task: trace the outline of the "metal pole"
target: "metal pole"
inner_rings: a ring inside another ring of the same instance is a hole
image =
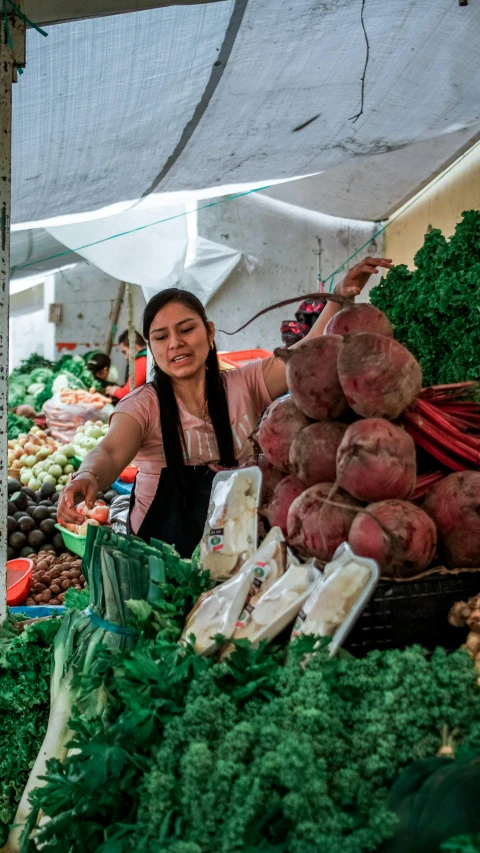
[[[135,390],[135,334],[134,311],[133,286],[129,282],[126,286],[127,309],[128,315],[128,329],[129,351],[129,367],[130,391]]]
[[[7,485],[8,478],[7,455],[8,410],[7,406],[8,386],[9,310],[10,244],[11,180],[11,134],[12,112],[12,84],[16,79],[17,67],[25,65],[25,24],[12,13],[8,15],[8,29],[4,18],[0,19],[0,625],[6,617],[6,570],[8,539],[6,519],[8,510],[7,505],[8,500]],[[23,12],[23,3],[19,2],[18,6]]]
[[[110,356],[116,333],[121,308],[125,295],[126,283],[121,281],[117,297],[114,303],[111,314],[111,319],[109,331],[105,346],[105,353]]]

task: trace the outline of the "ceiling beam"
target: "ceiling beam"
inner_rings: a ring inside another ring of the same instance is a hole
[[[210,2],[224,2],[224,0],[24,0],[24,12],[31,21],[43,26],[85,19],[178,5],[198,5]]]

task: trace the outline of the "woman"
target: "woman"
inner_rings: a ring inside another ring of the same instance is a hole
[[[95,353],[90,359],[87,364],[87,368],[93,375],[97,382],[101,387],[102,392],[105,392],[109,384],[108,379],[111,366],[111,359],[105,353]]]
[[[203,534],[213,477],[218,467],[233,468],[247,460],[251,454],[250,436],[262,411],[275,399],[287,392],[285,364],[273,356],[232,371],[220,372],[214,339],[215,330],[199,300],[191,293],[173,288],[155,295],[145,308],[143,330],[155,362],[154,381],[135,391],[120,402],[111,418],[111,427],[102,442],[86,456],[79,470],[60,496],[58,514],[64,521],[76,523],[84,519],[76,512],[75,501],[82,498],[92,507],[98,491],[108,488],[134,458],[139,468],[130,510],[130,530],[147,541],[154,537],[175,545],[181,556],[190,556]],[[378,267],[390,268],[390,261],[379,258],[367,258],[351,269],[337,289],[338,293],[350,297],[358,294]],[[307,337],[321,335],[329,319],[340,307],[329,302]]]
[[[106,392],[112,399],[114,403],[118,402],[130,393],[129,362],[130,354],[128,329],[119,336],[118,342],[120,349],[124,356],[127,363],[125,383],[122,387],[112,384],[108,384],[106,388]],[[138,388],[146,383],[147,375],[147,350],[145,341],[139,333],[135,331],[135,350],[134,354],[135,364],[134,370],[135,388]]]

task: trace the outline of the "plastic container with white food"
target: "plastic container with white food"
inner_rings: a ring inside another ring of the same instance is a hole
[[[373,592],[380,576],[379,565],[373,560],[355,555],[348,543],[342,543],[336,551],[332,561],[326,565],[320,581],[306,601],[300,612],[292,633],[292,640],[302,634],[323,637],[332,637],[329,650],[330,657],[334,655],[342,645]]]
[[[255,552],[258,546],[258,531],[257,516],[261,492],[262,476],[260,469],[254,466],[249,468],[219,472],[213,480],[210,503],[204,533],[200,546],[200,564],[202,569],[209,571],[213,580],[221,581],[232,577]]]
[[[254,647],[258,646],[261,640],[271,641],[292,623],[306,601],[321,578],[321,573],[311,562],[297,565],[293,564],[289,566],[287,570],[273,585],[250,600],[239,618],[232,639],[249,639]]]

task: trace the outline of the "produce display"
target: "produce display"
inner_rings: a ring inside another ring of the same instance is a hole
[[[106,397],[99,392],[92,392],[82,389],[77,389],[63,388],[60,392],[60,399],[62,403],[73,405],[84,404],[100,410],[110,403],[110,399]]]
[[[7,559],[11,560],[17,557],[31,557],[43,548],[57,555],[65,550],[62,537],[56,530],[58,493],[55,486],[49,482],[42,485],[38,492],[34,492],[27,487],[22,486],[17,480],[8,480],[8,492],[9,496],[7,525],[8,533],[8,548]]]
[[[74,437],[71,443],[74,453],[77,458],[82,460],[88,452],[96,447],[108,431],[108,425],[100,421],[87,421],[84,425],[80,425],[77,429]]]
[[[479,777],[473,774],[480,748],[480,693],[474,659],[463,650],[448,654],[439,648],[431,655],[418,648],[371,653],[364,658],[328,657],[328,642],[308,634],[276,647],[262,644],[256,649],[245,639],[231,641],[228,657],[199,656],[185,634],[193,604],[209,589],[208,573],[198,571],[195,561],[180,560],[171,547],[120,536],[100,527],[88,540],[88,572],[93,588],[101,587],[102,565],[110,580],[91,605],[101,618],[111,618],[134,633],[117,635],[94,626],[85,612],[71,612],[57,635],[52,689],[54,701],[46,737],[14,821],[19,827],[10,834],[9,849],[28,851],[30,831],[34,830],[36,844],[48,853],[105,849],[181,853],[211,853],[217,851],[307,853],[360,853],[417,849],[403,846],[408,793],[417,795],[428,776],[443,768],[441,731],[449,730],[471,763],[470,793],[449,820],[437,818],[453,800],[450,787],[438,797],[433,783],[430,797],[434,819],[417,806],[416,834],[435,832],[437,846],[463,831],[480,832],[478,807]],[[338,618],[338,608],[366,580],[363,576],[336,590],[334,609],[316,611],[323,624]],[[75,703],[73,746],[67,720]],[[288,572],[281,574],[264,595],[286,580]],[[448,766],[460,774],[461,755]],[[82,677],[71,681],[72,665]],[[430,761],[428,774],[417,760]],[[38,776],[47,777],[38,788]]]
[[[385,578],[412,579],[443,559],[449,568],[480,567],[480,531],[476,509],[480,495],[480,473],[466,468],[480,468],[480,405],[470,398],[477,391],[474,382],[421,389],[421,368],[411,353],[392,337],[391,324],[378,308],[353,304],[334,315],[321,338],[308,340],[293,349],[275,351],[287,361],[287,379],[290,395],[272,404],[265,412],[256,435],[269,485],[264,491],[261,514],[271,524],[280,526],[290,544],[304,560],[310,556],[327,563],[343,541],[348,541],[357,554],[377,561]],[[329,334],[329,328],[342,334]]]
[[[56,443],[37,427],[33,427],[29,435],[21,434],[18,439],[9,442],[9,455],[8,460],[9,468],[13,473],[18,471],[20,482],[34,492],[38,491],[44,483],[52,484],[59,491],[67,482],[70,475],[74,472],[75,468],[71,461],[74,455],[74,450],[68,446],[57,449]]]
[[[81,590],[85,587],[86,582],[82,572],[82,560],[74,555],[65,552],[57,556],[48,551],[41,551],[36,555],[31,555],[30,559],[34,562],[32,574],[32,584],[30,595],[25,601],[26,606],[39,605],[63,605],[66,591],[70,588]]]
[[[415,257],[415,271],[409,271],[405,265],[393,266],[386,276],[370,293],[371,302],[387,315],[394,328],[395,338],[415,356],[423,370],[423,381],[426,386],[477,380],[479,375],[478,356],[480,349],[480,330],[478,322],[478,242],[480,238],[480,210],[471,210],[464,213],[451,238],[447,240],[438,229],[433,229],[425,235],[424,244]]]
[[[103,525],[108,523],[109,515],[109,506],[105,500],[97,499],[92,509],[87,507],[84,501],[76,505],[77,511],[85,517],[85,522],[79,525],[74,523],[65,522],[59,518],[59,525],[76,534],[82,536],[86,536],[89,525]],[[111,493],[116,496],[117,492],[107,493],[109,497]]]

